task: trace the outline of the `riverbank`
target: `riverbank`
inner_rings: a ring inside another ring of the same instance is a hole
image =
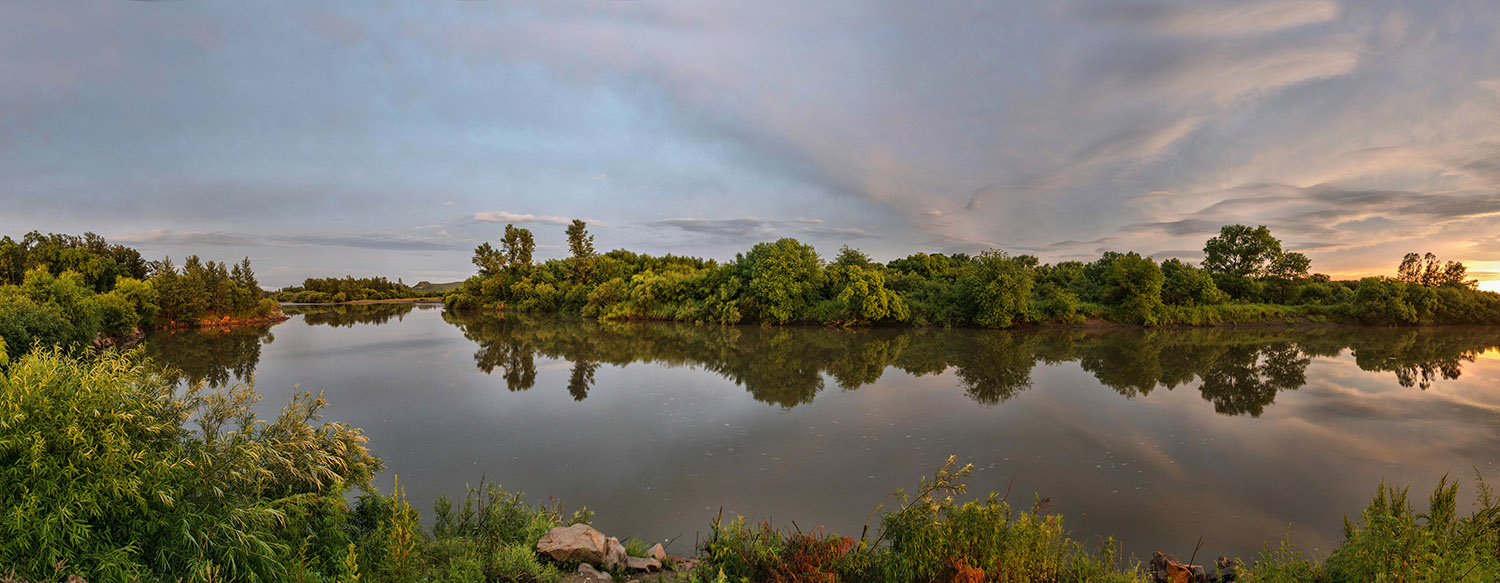
[[[23,514],[0,525],[0,562],[30,580],[54,580],[72,572],[91,580],[116,580],[121,572],[145,579],[193,579],[198,569],[216,569],[224,578],[317,581],[361,580],[371,583],[496,580],[527,581],[575,580],[579,559],[557,559],[537,549],[547,532],[622,509],[564,511],[555,499],[535,503],[491,484],[465,489],[457,499],[439,498],[427,520],[406,501],[403,479],[382,496],[368,480],[379,467],[358,430],[319,419],[323,401],[306,395],[295,398],[273,425],[258,425],[248,407],[258,398],[248,387],[208,388],[201,399],[177,394],[175,384],[135,356],[107,353],[95,359],[77,359],[47,349],[27,355],[5,369],[0,409],[26,413],[0,428],[0,444],[13,436],[36,436],[59,447],[8,449],[0,473],[0,503]],[[662,577],[673,581],[793,581],[1146,581],[1153,558],[1125,556],[1114,539],[1077,538],[1046,499],[1015,507],[997,495],[966,501],[965,483],[972,470],[951,460],[915,487],[885,500],[859,532],[833,533],[784,520],[776,525],[702,513],[709,532],[680,554],[698,564]],[[1318,559],[1270,540],[1263,555],[1222,563],[1241,581],[1401,580],[1490,581],[1500,575],[1493,549],[1500,548],[1500,506],[1481,483],[1478,503],[1457,499],[1458,486],[1444,479],[1421,515],[1410,507],[1405,491],[1380,485],[1374,500],[1329,553]],[[1192,541],[1173,539],[1177,556],[1213,569],[1215,561],[1188,549]],[[86,501],[102,514],[58,513]],[[625,540],[627,554],[651,553],[645,544]],[[366,492],[351,501],[344,496],[344,483]],[[639,576],[617,568],[613,579],[624,582]],[[201,432],[187,425],[189,419],[208,419]],[[173,464],[190,454],[192,466]],[[280,460],[302,460],[288,469]],[[130,545],[151,540],[149,549]],[[1460,517],[1455,508],[1475,509]]]
[[[362,300],[338,302],[281,302],[282,305],[315,305],[319,306],[338,305],[362,305],[385,304],[427,304],[442,305],[443,301],[442,298],[399,298],[397,299],[369,300]]]

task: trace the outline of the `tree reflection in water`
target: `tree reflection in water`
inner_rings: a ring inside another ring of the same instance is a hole
[[[1500,344],[1500,329],[1446,327],[1383,329],[1351,327],[1153,330],[1131,329],[1094,330],[1070,329],[995,330],[919,328],[830,329],[814,327],[727,326],[645,322],[604,322],[575,318],[444,312],[441,317],[479,346],[474,356],[477,367],[487,374],[499,373],[511,391],[528,390],[537,384],[537,357],[569,361],[572,365],[566,389],[578,401],[588,397],[600,366],[643,362],[699,368],[732,380],[762,402],[788,408],[810,402],[830,381],[843,391],[876,383],[889,367],[920,376],[953,371],[965,394],[980,404],[1000,404],[1030,388],[1035,365],[1075,362],[1103,384],[1128,398],[1194,385],[1219,414],[1260,416],[1280,392],[1306,385],[1306,370],[1314,358],[1337,356],[1347,349],[1362,370],[1393,373],[1401,386],[1426,389],[1439,380],[1460,378],[1464,364]],[[250,379],[259,361],[261,346],[273,342],[270,325],[151,334],[145,346],[148,356],[176,370],[177,380],[219,386]],[[381,325],[401,320],[415,308],[410,303],[336,306],[287,306],[285,310],[313,326]]]
[[[144,344],[146,355],[167,369],[169,377],[177,384],[192,384],[205,383],[212,388],[250,380],[259,361],[262,345],[272,343],[271,324],[226,328],[211,328],[177,331],[161,331],[150,334]]]
[[[1100,382],[1128,398],[1147,395],[1160,386],[1169,390],[1194,384],[1220,414],[1260,416],[1280,392],[1306,385],[1306,369],[1315,357],[1332,357],[1349,348],[1361,370],[1394,372],[1402,386],[1427,388],[1434,380],[1458,378],[1463,363],[1500,344],[1500,331],[1462,328],[1376,329],[1358,327],[1158,330],[1122,329],[1109,330],[1041,329],[1001,331],[992,330],[917,328],[830,329],[811,327],[732,327],[646,322],[603,322],[574,318],[444,312],[443,318],[480,346],[474,357],[479,368],[488,374],[500,369],[510,390],[527,390],[536,384],[536,356],[569,361],[573,366],[566,389],[577,401],[586,398],[601,363],[619,366],[637,362],[694,367],[717,374],[744,387],[759,401],[787,408],[810,402],[830,378],[843,391],[877,382],[888,367],[921,376],[953,370],[967,396],[985,405],[1002,403],[1030,387],[1032,369],[1037,365],[1076,361]]]
[[[352,327],[356,324],[384,324],[393,319],[400,321],[414,309],[415,303],[404,302],[396,303],[323,305],[315,304],[283,304],[283,312],[289,316],[301,315],[304,323],[310,326]]]

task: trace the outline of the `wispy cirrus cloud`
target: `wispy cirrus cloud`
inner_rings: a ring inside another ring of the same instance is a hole
[[[566,217],[514,213],[503,211],[487,211],[476,213],[471,217],[473,221],[492,223],[501,223],[522,224],[535,223],[559,225],[565,226],[570,225],[574,219]],[[606,222],[595,219],[582,219],[591,226],[608,226]]]

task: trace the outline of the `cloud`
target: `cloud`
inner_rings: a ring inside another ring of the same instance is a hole
[[[473,221],[493,223],[523,224],[532,223],[550,224],[564,226],[571,225],[572,218],[553,216],[542,216],[531,214],[519,214],[502,211],[478,212],[472,216]],[[595,219],[587,218],[583,219],[590,227],[608,227],[606,222]]]
[[[1225,223],[1221,221],[1198,219],[1180,219],[1182,220],[1154,222],[1137,223],[1124,226],[1120,231],[1125,232],[1148,232],[1159,231],[1175,236],[1195,235],[1217,233]]]
[[[788,235],[803,234],[833,238],[854,239],[877,238],[875,234],[859,227],[826,225],[822,219],[796,218],[788,220],[776,220],[751,217],[715,219],[685,217],[662,219],[645,223],[646,227],[656,229],[671,229],[723,238],[761,241]]]
[[[1162,33],[1189,36],[1231,36],[1261,34],[1313,24],[1327,23],[1338,17],[1338,5],[1330,0],[1268,0],[1264,1],[1212,2],[1187,2],[1181,3],[1149,2],[1124,5],[1108,5],[1094,12],[1102,19],[1128,24],[1145,26]]]
[[[268,246],[291,247],[311,245],[402,251],[451,250],[466,248],[443,233],[438,237],[425,237],[376,233],[352,234],[255,235],[233,232],[174,232],[163,228],[146,232],[124,231],[111,236],[110,240],[118,243],[168,245],[192,248],[205,246],[222,247],[259,247]]]

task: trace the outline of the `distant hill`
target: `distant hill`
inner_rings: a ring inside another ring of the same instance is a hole
[[[435,284],[427,281],[422,281],[410,287],[412,290],[418,292],[447,292],[458,288],[462,282],[439,283]]]

